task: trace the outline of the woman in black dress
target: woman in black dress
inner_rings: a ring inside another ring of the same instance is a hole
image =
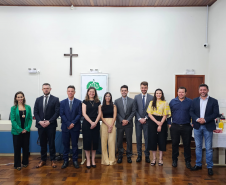
[[[85,150],[87,162],[87,166],[88,170],[92,165],[92,167],[96,168],[95,159],[96,151],[98,148],[99,141],[100,137],[100,122],[99,122],[101,115],[101,104],[98,98],[98,96],[95,88],[94,87],[90,87],[87,91],[87,93],[85,99],[82,104],[82,112],[85,119],[84,120],[82,125],[83,139],[83,149]],[[90,152],[92,149],[92,164],[91,166],[90,160]]]

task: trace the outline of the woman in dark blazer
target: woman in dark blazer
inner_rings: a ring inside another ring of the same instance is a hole
[[[87,93],[85,99],[82,104],[82,113],[84,117],[84,120],[82,124],[83,142],[83,149],[85,150],[87,163],[87,168],[90,169],[92,165],[93,169],[94,168],[96,167],[95,160],[96,151],[98,148],[100,136],[100,122],[99,122],[101,115],[102,111],[101,110],[101,104],[99,99],[95,88],[94,87],[90,87],[87,91]],[[92,151],[92,163],[91,165],[90,158],[90,151]]]
[[[22,164],[25,168],[28,166],[29,150],[30,129],[32,124],[32,117],[31,110],[30,106],[25,104],[26,102],[25,97],[23,92],[20,91],[15,94],[14,101],[14,106],[11,107],[11,113],[10,115],[12,126],[11,132],[13,136],[14,154],[14,168],[18,170],[21,170],[21,148],[23,148],[23,157]]]

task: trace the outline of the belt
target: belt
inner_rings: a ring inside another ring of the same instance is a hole
[[[187,126],[191,124],[189,123],[183,124],[179,124],[173,123],[172,124],[180,126]]]

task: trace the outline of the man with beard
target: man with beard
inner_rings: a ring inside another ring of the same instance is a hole
[[[122,97],[116,99],[114,104],[116,105],[117,109],[116,125],[117,129],[117,136],[118,152],[119,154],[117,163],[122,163],[123,153],[124,153],[123,142],[124,132],[126,135],[127,149],[126,153],[127,157],[127,161],[128,163],[132,163],[131,156],[132,158],[132,142],[133,122],[133,118],[135,114],[135,111],[134,100],[128,97],[127,98],[128,91],[128,87],[127,85],[123,85],[120,89]]]
[[[172,165],[173,167],[177,167],[177,163],[179,154],[179,149],[180,137],[182,137],[184,148],[184,154],[186,167],[189,169],[191,168],[191,163],[190,165],[191,159],[191,150],[190,146],[191,140],[192,131],[192,127],[190,123],[191,122],[190,109],[192,102],[192,100],[186,97],[186,93],[187,91],[185,87],[179,87],[178,90],[178,95],[179,96],[174,99],[172,99],[169,105],[170,105],[171,113],[172,114],[171,118],[167,120],[169,125],[171,135],[172,143],[172,158],[173,162]]]
[[[213,163],[213,153],[212,146],[213,130],[215,130],[216,129],[215,120],[219,115],[219,108],[218,101],[212,97],[208,96],[209,89],[207,85],[202,83],[199,87],[199,91],[200,97],[194,99],[191,106],[190,113],[190,114],[192,118],[192,122],[194,129],[194,135],[196,147],[196,164],[192,169],[191,167],[191,171],[195,171],[201,169],[202,169],[202,152],[203,136],[205,141],[206,156],[206,160],[208,171],[208,175],[213,175],[213,169],[212,171]]]
[[[142,129],[143,131],[145,143],[145,152],[144,150],[145,156],[145,161],[148,163],[150,163],[149,153],[148,146],[148,118],[149,120],[148,114],[146,111],[149,104],[153,97],[152,95],[147,94],[148,88],[148,82],[143,81],[140,85],[141,93],[141,94],[135,96],[134,101],[135,106],[136,110],[135,119],[136,137],[137,143],[137,148],[138,156],[136,162],[141,162],[142,160]]]
[[[60,107],[59,98],[56,97],[52,95],[50,95],[51,88],[50,84],[46,83],[45,82],[42,86],[42,90],[44,94],[43,96],[37,98],[34,107],[34,114],[36,121],[36,127],[38,128],[38,132],[40,141],[41,151],[41,160],[37,166],[36,167],[36,168],[40,168],[46,164],[47,156],[47,141],[49,145],[50,158],[52,167],[55,168],[57,167],[55,160],[55,138],[57,123],[57,119],[59,116],[59,111]]]

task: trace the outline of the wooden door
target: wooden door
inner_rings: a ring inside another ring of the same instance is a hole
[[[205,75],[176,75],[175,78],[175,97],[177,97],[177,92],[178,88],[182,86],[186,88],[187,90],[186,98],[187,97],[193,99],[199,96],[199,90],[198,92],[199,85],[205,83]]]

